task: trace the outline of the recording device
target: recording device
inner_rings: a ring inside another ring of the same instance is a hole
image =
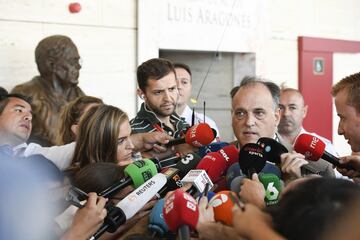
[[[207,174],[205,170],[200,170],[196,169],[198,170],[190,170],[189,173],[180,181],[184,184],[183,185],[187,184],[191,184],[192,186],[187,192],[192,195],[195,195],[196,193],[200,193],[204,192],[205,189],[207,184],[209,185],[209,189],[211,189],[213,186],[212,180],[211,179]]]
[[[265,191],[265,202],[266,206],[274,205],[278,203],[281,190],[281,185],[279,177],[274,174],[270,173],[260,173],[259,176],[259,181],[263,184]]]
[[[195,229],[198,221],[199,215],[199,211],[197,203],[195,199],[188,193],[184,192],[180,189],[178,189],[171,194],[166,200],[163,210],[163,215],[166,223],[171,231],[174,232],[178,231],[179,237],[180,240],[190,239],[190,229]]]
[[[209,176],[214,182],[218,181],[223,175],[227,168],[227,164],[225,160],[221,154],[217,152],[210,152],[203,158],[201,160],[197,166],[196,165],[196,169],[199,169],[207,171],[206,172]]]
[[[211,128],[208,124],[204,123],[200,123],[193,126],[188,129],[185,135],[185,138],[180,138],[172,140],[171,140],[166,144],[164,145],[167,147],[176,145],[186,143],[195,147],[199,147],[210,144],[215,138],[216,136],[216,131]]]
[[[266,161],[264,157],[264,150],[260,145],[253,143],[248,143],[243,146],[240,150],[239,157],[239,164],[242,172],[247,175],[247,177],[251,179],[253,173],[259,173],[264,167],[266,163]]]
[[[322,140],[315,136],[308,134],[303,134],[299,135],[295,142],[294,147],[295,151],[300,153],[304,155],[307,160],[313,161],[317,161],[321,158],[337,167],[344,168],[350,170],[356,170],[354,167],[349,164],[342,164],[339,162],[339,158],[325,151],[326,144],[325,146],[325,144]]]
[[[101,235],[107,231],[110,232],[115,232],[120,225],[124,224],[126,220],[132,217],[150,200],[154,197],[157,193],[166,183],[166,176],[160,173],[154,176],[141,185],[136,189],[128,195],[115,206],[108,210],[108,214],[105,219],[104,223],[100,228],[90,239],[98,239]]]
[[[149,221],[148,228],[151,233],[153,238],[156,237],[162,237],[166,234],[168,233],[169,229],[164,219],[163,214],[163,209],[165,201],[163,198],[159,200],[158,201],[153,208],[149,216]]]

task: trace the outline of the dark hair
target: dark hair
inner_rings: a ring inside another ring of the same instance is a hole
[[[360,112],[360,72],[357,73],[353,74],[344,78],[333,86],[332,89],[331,94],[332,94],[334,98],[340,91],[344,90],[344,89],[348,91],[347,102],[349,105],[354,107],[359,114]]]
[[[174,63],[174,67],[175,69],[177,68],[181,68],[187,71],[190,76],[192,76],[192,74],[189,66],[183,63]]]
[[[9,98],[18,98],[26,102],[30,105],[32,104],[32,98],[21,94],[19,94],[13,93],[15,94],[0,95],[0,115],[1,115],[3,111],[9,102]]]
[[[360,200],[360,186],[346,180],[330,178],[313,178],[298,185],[284,194],[278,205],[269,211],[272,216],[275,229],[287,239],[292,240],[311,240],[320,239],[321,237],[331,224],[336,224],[333,219],[339,217],[343,214],[350,204]]]
[[[8,92],[5,88],[1,87],[0,88],[0,99],[3,95],[4,96],[8,94]]]
[[[99,162],[90,164],[79,170],[75,175],[73,181],[73,185],[87,193],[91,192],[100,193],[111,186],[124,177],[124,168],[114,163],[104,162]]]
[[[149,79],[152,78],[157,80],[160,79],[165,76],[171,72],[173,72],[176,76],[173,64],[170,60],[165,59],[161,58],[154,58],[142,63],[137,69],[137,80],[139,88],[143,91],[145,91],[146,86]]]
[[[241,87],[242,88],[249,86],[252,86],[257,84],[261,84],[265,86],[268,89],[272,96],[274,104],[275,109],[279,107],[280,91],[280,90],[279,86],[274,83],[270,81],[266,81],[263,79],[258,77],[252,76],[245,76],[242,80],[239,86],[234,87],[230,92],[230,95],[232,99]]]

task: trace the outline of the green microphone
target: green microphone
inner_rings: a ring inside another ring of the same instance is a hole
[[[269,206],[274,205],[278,203],[281,190],[281,183],[279,177],[272,173],[260,173],[259,175],[259,179],[260,181],[263,185],[265,189],[265,199],[266,206]]]
[[[105,190],[98,195],[100,196],[107,197],[111,196],[121,190],[130,185],[132,185],[136,188],[137,188],[145,182],[154,176],[158,173],[155,163],[148,159],[146,159],[142,160],[136,161],[131,164],[128,165],[124,170],[125,178],[121,179]]]

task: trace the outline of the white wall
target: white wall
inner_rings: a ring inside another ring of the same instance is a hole
[[[78,1],[82,6],[82,10],[76,14],[69,13],[68,4],[72,1],[56,0],[13,0],[11,1],[0,1],[0,85],[9,90],[15,85],[29,80],[34,76],[38,74],[34,58],[34,50],[38,42],[44,37],[55,34],[61,34],[66,35],[73,39],[79,50],[80,55],[83,61],[83,67],[80,73],[80,86],[86,94],[101,97],[106,103],[118,106],[127,112],[132,117],[135,113],[135,92],[136,80],[135,76],[136,62],[136,34],[137,30],[136,15],[136,0],[106,0]]]

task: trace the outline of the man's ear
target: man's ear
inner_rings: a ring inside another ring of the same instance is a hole
[[[141,89],[137,89],[137,94],[141,99],[145,100],[146,96],[145,98],[145,95]]]
[[[49,72],[53,72],[54,71],[56,66],[54,65],[56,65],[54,59],[50,58],[49,58],[45,60],[46,69],[50,70],[49,71]]]
[[[303,118],[305,118],[307,116],[308,106],[309,105],[305,105],[303,109]]]

